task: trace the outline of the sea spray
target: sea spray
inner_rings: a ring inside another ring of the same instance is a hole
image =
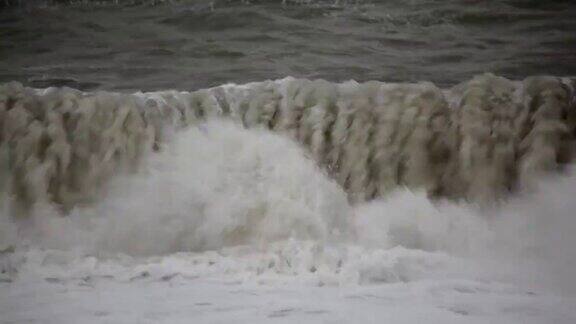
[[[67,88],[31,89],[16,83],[3,84],[0,89],[0,150],[3,162],[2,189],[12,197],[13,214],[25,214],[37,202],[55,203],[64,210],[93,199],[101,185],[118,170],[135,170],[142,156],[161,149],[178,130],[215,118],[228,118],[247,128],[264,128],[283,134],[304,146],[310,156],[344,188],[352,201],[362,201],[384,196],[398,187],[422,189],[432,196],[491,202],[521,188],[542,171],[557,170],[572,159],[574,120],[572,80],[552,77],[531,77],[518,82],[485,73],[444,92],[430,83],[402,84],[377,82],[336,84],[321,80],[302,80],[290,78],[239,85],[228,85],[192,92],[167,91],[163,92],[126,94],[104,92],[86,93]]]

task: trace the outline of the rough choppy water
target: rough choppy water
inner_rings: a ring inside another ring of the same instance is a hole
[[[573,162],[576,155],[576,85],[574,77],[574,5],[567,1],[401,1],[278,2],[122,1],[89,1],[0,1],[0,188],[0,323],[40,322],[53,323],[103,322],[142,323],[236,322],[433,323],[576,323],[574,188],[576,184]]]
[[[241,83],[281,78],[288,76],[335,81],[355,80],[360,81],[374,80],[412,82],[425,80],[434,82],[440,86],[452,85],[480,73],[490,72],[513,79],[521,79],[530,75],[576,76],[576,4],[572,1],[503,0],[499,1],[450,0],[446,1],[421,0],[399,1],[354,0],[310,1],[139,1],[139,6],[128,0],[114,1],[10,1],[4,3],[21,3],[10,10],[0,10],[0,82],[16,80],[32,86],[68,85],[86,90],[103,89],[147,91],[169,89],[192,90],[214,86],[229,82]],[[76,4],[64,5],[55,2]]]

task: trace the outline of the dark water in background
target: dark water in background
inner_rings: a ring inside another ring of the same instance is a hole
[[[88,90],[114,89],[123,91],[173,89],[191,90],[230,82],[241,83],[289,76],[327,79],[333,81],[354,80],[413,81],[426,80],[449,86],[479,73],[491,72],[511,78],[540,74],[576,76],[576,1],[513,0],[505,1],[456,0],[320,1],[142,1],[136,4],[129,0],[72,4],[66,1],[1,0],[0,15],[0,82],[16,80],[35,87],[66,85]]]

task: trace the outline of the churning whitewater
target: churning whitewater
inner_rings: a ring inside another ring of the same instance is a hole
[[[198,286],[223,281],[226,286],[296,282],[306,287],[387,284],[393,289],[380,297],[434,305],[437,309],[427,315],[444,322],[469,314],[485,320],[570,323],[574,318],[569,301],[542,292],[574,293],[571,269],[576,264],[570,230],[575,224],[571,212],[575,207],[570,191],[576,180],[569,165],[573,158],[575,121],[575,80],[553,77],[530,77],[518,82],[485,73],[450,89],[441,89],[430,83],[348,82],[337,84],[322,80],[286,79],[238,85],[231,84],[192,92],[169,91],[128,94],[105,92],[83,92],[68,88],[31,89],[14,82],[0,85],[0,278],[3,283],[20,283],[20,288],[0,297],[0,304],[16,307],[17,294],[36,288],[50,295],[50,284],[97,287],[107,280],[112,292],[124,283],[199,281]],[[469,305],[453,303],[443,296],[475,294]],[[20,320],[37,315],[13,312],[9,320]],[[360,299],[380,294],[367,288],[359,292]],[[218,298],[222,285],[206,289]],[[336,304],[324,320],[338,313]],[[509,200],[504,206],[492,204],[501,199]],[[407,284],[408,291],[392,284]],[[67,319],[56,315],[51,322]],[[73,292],[82,300],[82,291]]]
[[[352,201],[363,201],[383,196],[399,186],[423,190],[432,196],[463,198],[478,201],[492,201],[521,187],[535,174],[545,171],[556,170],[571,159],[575,121],[573,80],[552,77],[532,77],[516,82],[486,73],[444,92],[430,83],[404,84],[378,82],[333,84],[323,80],[298,80],[290,78],[243,85],[229,85],[193,92],[169,91],[128,95],[108,92],[84,93],[68,88],[29,89],[15,83],[4,84],[0,90],[1,146],[5,173],[3,188],[12,196],[11,211],[23,214],[37,202],[52,202],[66,209],[95,197],[97,189],[118,169],[135,170],[142,156],[151,151],[160,151],[179,130],[213,119],[227,118],[246,128],[265,128],[285,135],[306,147],[306,154],[315,160],[346,191]]]
[[[511,0],[0,0],[0,324],[29,323],[154,323],[287,323],[576,324],[576,198],[576,63],[576,1]]]

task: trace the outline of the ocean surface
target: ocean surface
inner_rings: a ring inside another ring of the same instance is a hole
[[[233,0],[196,1],[174,0],[64,1],[4,0],[5,7],[0,9],[0,82],[16,80],[33,87],[65,85],[85,90],[151,91],[168,89],[189,90],[211,87],[230,82],[239,83],[281,78],[289,76],[338,82],[352,79],[360,82],[371,80],[413,82],[427,80],[442,86],[453,85],[480,73],[491,72],[512,79],[520,79],[530,75],[576,76],[576,4],[572,1],[503,0],[493,1],[455,0],[329,0],[239,1]]]
[[[510,323],[576,324],[576,217],[576,167],[576,4],[572,1],[434,1],[430,0],[384,1],[200,1],[120,0],[116,1],[0,0],[0,323]]]

